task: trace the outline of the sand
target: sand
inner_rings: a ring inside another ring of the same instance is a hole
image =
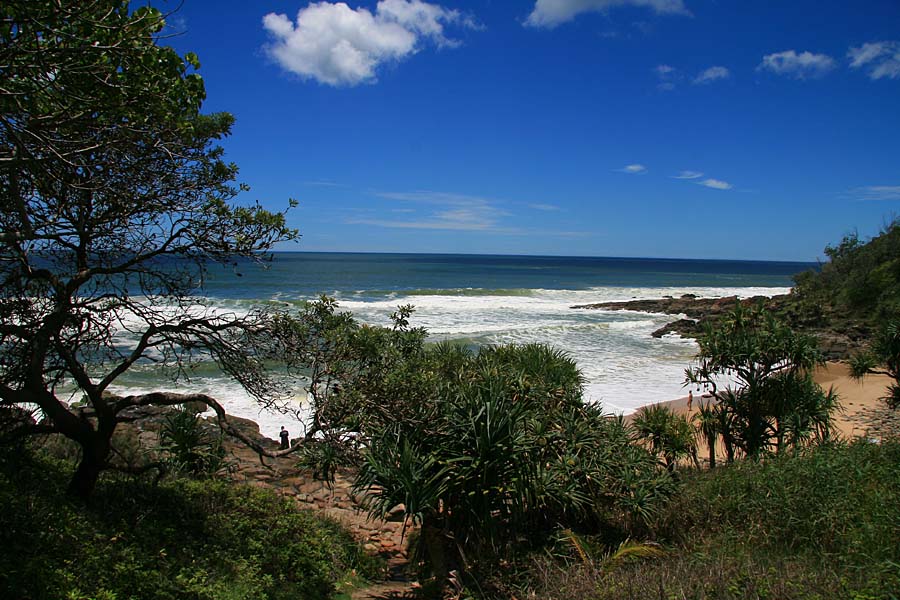
[[[854,380],[850,377],[847,365],[839,362],[830,362],[815,372],[814,378],[823,388],[828,389],[831,385],[839,395],[843,410],[836,416],[836,424],[842,435],[847,438],[862,437],[879,440],[885,437],[895,437],[900,435],[900,409],[894,411],[888,408],[879,398],[886,394],[886,388],[891,379],[883,375],[867,375],[862,382]],[[696,412],[699,398],[695,395],[692,410],[688,410],[686,397],[663,403],[677,412],[690,415]]]

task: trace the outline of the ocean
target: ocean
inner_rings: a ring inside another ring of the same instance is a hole
[[[698,350],[694,341],[673,335],[653,339],[651,333],[675,317],[622,311],[571,309],[580,304],[694,294],[701,297],[772,295],[789,292],[794,274],[817,266],[812,263],[662,259],[463,255],[327,253],[276,253],[268,269],[252,264],[212,269],[203,289],[197,291],[210,305],[240,311],[265,302],[290,309],[324,293],[337,299],[342,310],[351,311],[362,323],[385,324],[398,305],[415,305],[412,325],[426,327],[430,341],[453,340],[475,345],[540,342],[565,350],[577,363],[587,381],[585,399],[600,403],[608,412],[628,414],[643,405],[684,396],[683,375]],[[258,421],[263,434],[274,438],[282,424],[298,436],[303,429],[286,415],[261,411],[242,389],[211,365],[200,365],[190,381],[169,382],[151,365],[140,366],[120,379],[114,391],[146,391],[150,389],[203,392],[219,399],[229,413]],[[297,382],[296,408],[301,408],[304,400],[301,382]]]

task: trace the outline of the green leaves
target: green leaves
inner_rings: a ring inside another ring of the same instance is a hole
[[[868,373],[875,373],[887,375],[896,382],[888,386],[887,393],[882,399],[893,409],[900,407],[900,320],[885,321],[872,341],[868,350],[857,354],[851,357],[849,364],[851,374],[854,378],[861,379]]]
[[[686,382],[710,389],[717,401],[718,434],[722,436],[730,459],[735,448],[754,458],[774,449],[779,452],[790,446],[795,448],[812,440],[826,439],[830,433],[833,413],[840,408],[834,393],[825,394],[812,379],[812,370],[824,362],[814,337],[796,333],[761,306],[746,308],[738,304],[732,313],[715,326],[710,326],[698,340],[700,347],[697,365],[686,371]],[[716,420],[710,415],[704,417],[705,436],[710,440]],[[735,388],[718,391],[718,382],[723,376],[734,380]]]
[[[691,455],[696,449],[693,429],[685,416],[674,413],[668,406],[657,404],[641,407],[635,414],[632,424],[635,430],[637,438],[648,442],[653,453],[664,459],[667,466],[673,471],[678,460]]]
[[[265,314],[256,310],[247,316],[213,314],[187,301],[204,281],[211,263],[261,262],[277,242],[296,240],[299,233],[288,226],[285,214],[236,200],[236,166],[225,161],[218,140],[229,134],[234,118],[226,113],[200,114],[205,91],[195,54],[180,57],[174,49],[161,45],[158,34],[164,24],[159,10],[141,6],[132,11],[125,0],[10,0],[4,3],[0,42],[0,198],[0,401],[10,405],[35,400],[60,432],[80,442],[92,464],[75,490],[88,494],[106,457],[120,404],[106,403],[103,392],[137,362],[152,360],[179,376],[200,351],[212,356],[255,397],[272,404],[279,394],[248,341],[258,341],[268,325]],[[74,382],[96,411],[98,426],[80,423],[54,391],[61,380]],[[124,320],[137,347],[125,349],[114,339]]]
[[[602,522],[614,510],[633,515],[633,523],[648,524],[666,495],[665,476],[660,479],[654,462],[645,451],[632,445],[621,421],[607,419],[598,407],[584,405],[581,400],[581,377],[571,360],[562,353],[540,345],[490,347],[474,353],[463,347],[440,343],[409,354],[409,361],[397,364],[403,372],[427,372],[414,390],[391,383],[385,390],[388,396],[414,393],[383,421],[369,419],[363,432],[366,445],[356,489],[371,494],[370,512],[380,516],[402,503],[408,518],[430,530],[445,531],[445,537],[423,536],[433,546],[438,538],[451,541],[432,559],[437,566],[449,555],[462,562],[479,557],[490,561],[564,523],[582,524]]]

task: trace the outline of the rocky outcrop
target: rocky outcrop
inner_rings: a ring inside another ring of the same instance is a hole
[[[716,298],[699,298],[692,294],[686,294],[678,298],[666,297],[660,299],[636,300],[621,302],[610,302],[572,306],[572,309],[626,310],[631,311],[673,315],[683,315],[687,317],[676,320],[655,331],[652,335],[657,338],[674,332],[684,337],[695,338],[701,333],[706,323],[714,321],[735,308],[737,303],[748,305],[764,304],[770,308],[782,306],[787,296],[777,296],[773,297],[757,296],[740,300],[735,296]]]
[[[816,317],[802,316],[796,308],[795,300],[788,294],[770,297],[762,296],[740,299],[735,296],[716,298],[698,298],[690,293],[677,298],[667,297],[659,299],[601,303],[572,306],[572,309],[622,310],[682,316],[652,333],[655,338],[674,333],[683,337],[696,338],[701,334],[707,324],[712,324],[729,312],[739,303],[745,306],[762,305],[785,319],[793,329],[815,335],[819,341],[819,346],[827,360],[845,360],[853,353],[863,348],[869,336],[867,328],[858,323],[842,319],[839,315],[827,314],[824,310]]]

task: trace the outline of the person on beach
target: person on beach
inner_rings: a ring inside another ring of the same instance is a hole
[[[687,400],[687,407],[688,411],[691,411],[692,409],[693,395],[691,390],[689,390],[689,392]]]
[[[279,434],[280,438],[280,449],[289,449],[289,432],[282,426]]]

